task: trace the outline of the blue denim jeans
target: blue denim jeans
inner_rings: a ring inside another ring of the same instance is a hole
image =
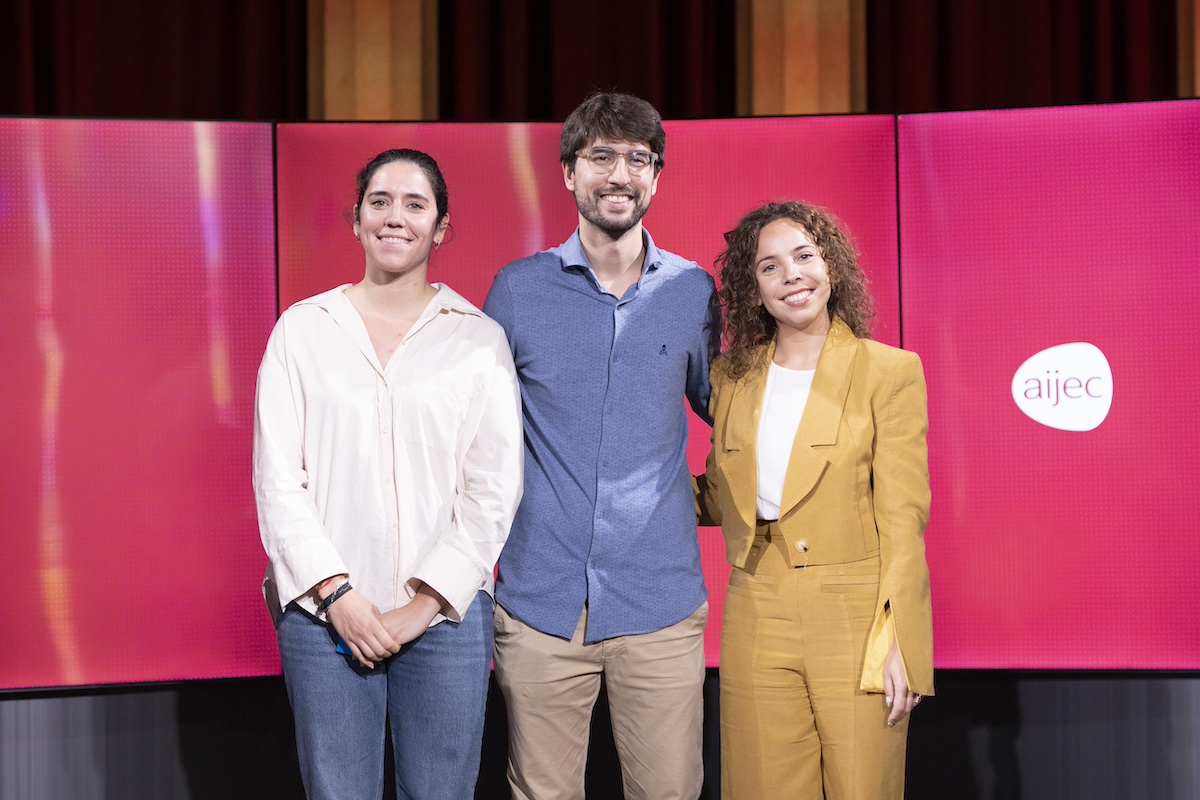
[[[299,761],[309,800],[379,800],[383,790],[385,724],[390,722],[395,760],[397,798],[417,800],[467,800],[473,797],[478,774],[493,638],[493,615],[491,598],[481,591],[459,624],[443,620],[394,656],[368,671],[337,651],[334,631],[293,605],[286,609],[276,629],[287,690],[294,713]]]

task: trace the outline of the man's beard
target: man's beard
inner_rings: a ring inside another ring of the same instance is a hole
[[[600,208],[599,194],[592,193],[583,198],[576,194],[577,208],[582,217],[598,229],[614,240],[618,239],[638,224],[648,210],[649,202],[643,203],[641,199],[643,195],[636,193],[632,199],[632,212],[617,218],[605,215]]]

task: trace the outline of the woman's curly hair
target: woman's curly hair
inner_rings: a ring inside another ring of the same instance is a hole
[[[755,269],[759,235],[762,228],[772,222],[783,219],[797,223],[809,234],[825,262],[829,272],[831,291],[827,306],[831,317],[841,318],[858,338],[870,338],[870,321],[873,315],[872,302],[866,287],[866,278],[858,264],[856,251],[848,236],[831,215],[816,207],[796,201],[772,202],[743,216],[734,229],[724,234],[726,249],[717,257],[716,264],[721,284],[719,294],[725,320],[725,371],[734,380],[741,378],[755,363],[757,346],[770,341],[775,335],[777,323],[760,301]]]

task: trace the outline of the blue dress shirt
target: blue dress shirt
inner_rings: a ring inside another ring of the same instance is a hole
[[[659,630],[687,618],[706,600],[696,528],[693,493],[686,457],[688,427],[683,398],[708,423],[709,366],[719,347],[719,322],[713,278],[694,263],[656,248],[649,234],[643,231],[645,254],[642,276],[620,299],[600,287],[576,232],[564,245],[511,263],[498,272],[483,311],[502,325],[511,345],[522,395],[526,446],[524,495],[500,559],[496,599],[507,611],[542,632],[570,639],[587,603],[587,642]]]

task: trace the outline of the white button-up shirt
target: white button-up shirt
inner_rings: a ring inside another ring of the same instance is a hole
[[[282,314],[271,334],[257,380],[253,473],[261,535],[269,560],[263,592],[283,607],[293,601],[314,612],[313,586],[334,574],[348,573],[353,586],[384,612],[408,603],[423,582],[447,600],[446,616],[458,622],[481,588],[492,592],[494,568],[522,493],[523,451],[520,399],[511,354],[502,328],[452,290],[443,284],[385,365],[380,364],[363,320],[340,287],[297,303]]]

